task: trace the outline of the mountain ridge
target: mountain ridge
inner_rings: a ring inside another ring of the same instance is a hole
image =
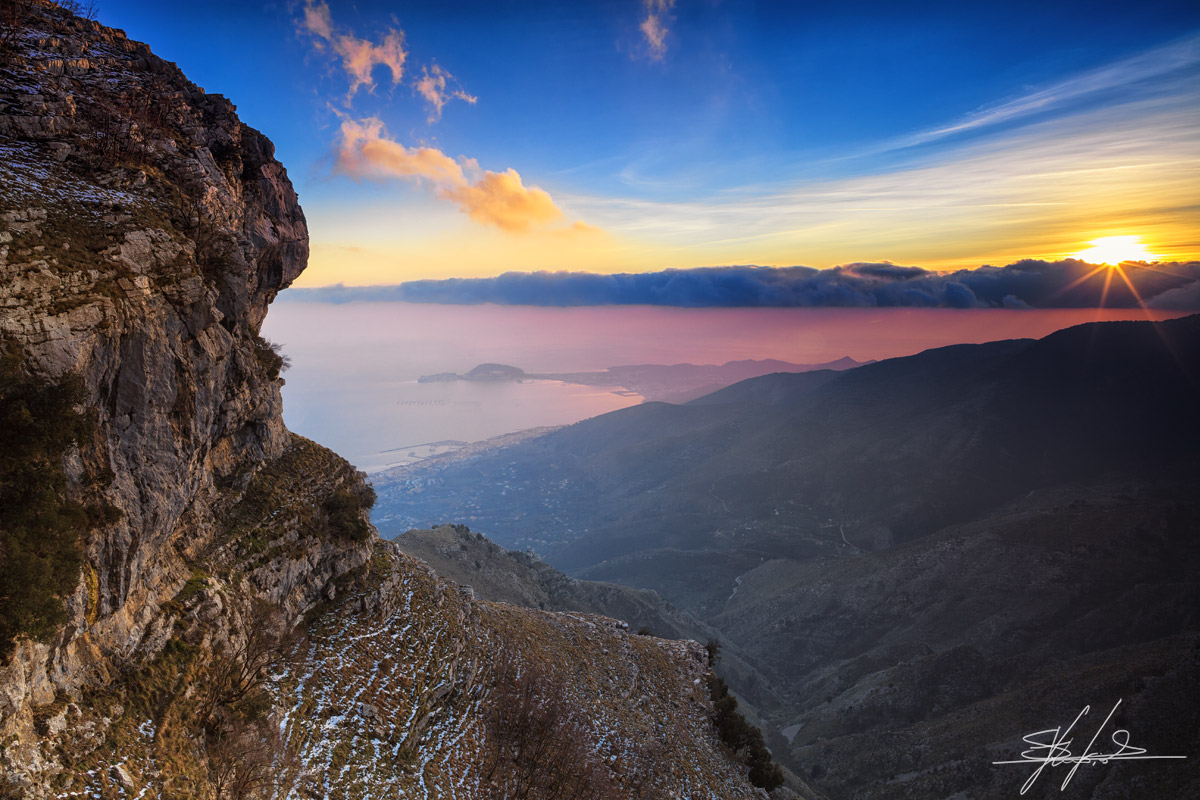
[[[1022,734],[1068,723],[1085,707],[1122,708],[1121,722],[1150,752],[1190,756],[1199,746],[1200,724],[1185,698],[1198,668],[1200,516],[1194,488],[1200,484],[1200,385],[1200,315],[1157,323],[1100,323],[1071,328],[1041,339],[954,346],[834,375],[764,375],[683,406],[648,404],[615,412],[421,475],[422,485],[378,482],[384,513],[402,497],[413,520],[459,519],[504,545],[530,549],[574,577],[652,590],[717,631],[774,680],[775,709],[760,710],[777,757],[828,796],[867,799],[961,796],[1000,798],[1016,795],[1030,771],[991,763],[1020,757]],[[1076,797],[1188,796],[1200,783],[1191,760],[1090,770],[1072,785]]]

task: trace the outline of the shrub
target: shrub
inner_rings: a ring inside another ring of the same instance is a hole
[[[502,653],[496,664],[494,679],[484,720],[488,732],[482,762],[482,779],[493,791],[493,795],[518,800],[616,800],[622,795],[611,775],[594,748],[586,720],[557,677],[536,662],[519,663],[507,653]]]
[[[9,63],[17,53],[18,49],[17,44],[21,35],[28,25],[32,17],[33,4],[32,0],[5,0],[0,5],[0,64]]]
[[[708,677],[708,683],[715,710],[714,723],[721,739],[742,761],[749,769],[749,779],[752,784],[769,792],[783,784],[784,779],[781,768],[774,762],[761,733],[755,726],[751,725],[737,709],[737,700],[730,693],[724,680],[711,673]]]
[[[363,483],[357,491],[351,488],[344,487],[339,489],[325,501],[324,506],[332,532],[341,538],[357,542],[363,542],[370,538],[371,531],[370,526],[365,518],[367,513],[376,501],[376,495],[371,485]]]
[[[289,357],[283,354],[281,345],[270,341],[260,335],[255,337],[255,356],[271,381],[277,380],[291,365],[291,361]]]

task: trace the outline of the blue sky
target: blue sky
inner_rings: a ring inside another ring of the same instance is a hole
[[[829,265],[858,260],[893,260],[947,269],[1009,258],[1063,256],[1095,236],[1136,233],[1169,258],[1195,257],[1196,195],[1179,182],[1197,173],[1196,127],[1200,8],[1195,2],[1091,3],[746,3],[651,0],[593,3],[207,3],[190,5],[103,0],[97,16],[177,63],[194,82],[233,99],[243,119],[272,138],[300,193],[314,233],[314,284],[392,282],[417,278],[496,274],[511,269],[581,269],[609,272],[734,263]],[[381,47],[390,31],[402,37],[402,75],[377,62],[359,90],[335,50],[342,39]],[[1079,181],[1074,195],[1051,180],[1054,163],[1079,176],[1110,170],[1121,197],[1096,210],[1098,182]],[[1030,220],[1010,211],[1036,203],[1051,182],[1054,225],[1013,240]],[[464,174],[433,180],[406,160],[421,147],[458,162]],[[1005,212],[946,179],[953,174],[998,182]],[[413,85],[432,70],[447,75],[440,116]],[[350,141],[345,124],[377,119],[379,126]],[[323,38],[305,14],[317,9],[332,26]],[[822,198],[820,209],[795,205],[805,198]],[[904,213],[923,205],[947,212]]]

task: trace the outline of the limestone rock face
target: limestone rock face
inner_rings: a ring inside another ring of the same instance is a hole
[[[119,32],[35,3],[0,74],[0,336],[6,346],[21,348],[30,371],[51,379],[73,372],[82,377],[98,434],[69,459],[73,494],[101,498],[121,512],[119,521],[90,530],[85,541],[86,565],[68,603],[69,624],[52,643],[23,642],[0,674],[0,728],[7,732],[27,725],[31,707],[154,655],[170,635],[172,616],[162,611],[202,562],[220,555],[220,514],[264,462],[280,458],[292,440],[281,420],[278,366],[257,332],[272,299],[303,270],[308,254],[307,226],[294,189],[265,136],[240,122],[230,101],[193,86],[177,68]],[[269,594],[296,616],[317,600],[330,577],[362,563],[366,548],[301,536],[303,556],[263,566],[273,577]],[[325,481],[360,481],[344,462]],[[112,476],[105,486],[84,478],[98,472]]]

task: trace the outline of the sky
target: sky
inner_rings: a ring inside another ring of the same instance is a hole
[[[296,286],[367,285],[497,276],[507,272],[646,273],[730,265],[830,268],[854,263],[895,264],[948,272],[1039,258],[1051,262],[1088,251],[1092,241],[1119,236],[1144,248],[1119,257],[1181,262],[1200,260],[1200,7],[1193,0],[1129,2],[718,2],[714,0],[623,0],[619,2],[212,2],[186,4],[101,0],[97,19],[145,42],[207,90],[229,96],[243,120],[270,136],[296,187],[310,225],[312,258]]]

